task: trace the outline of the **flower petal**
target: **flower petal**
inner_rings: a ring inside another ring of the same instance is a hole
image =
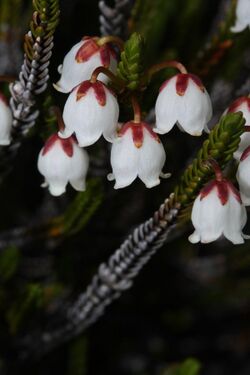
[[[157,98],[155,107],[156,121],[156,126],[154,129],[154,131],[160,134],[164,134],[168,132],[172,129],[175,124],[177,120],[178,108],[178,96],[176,93],[176,76],[169,80],[167,85],[161,90]]]
[[[140,150],[135,147],[132,137],[132,132],[130,128],[125,134],[112,144],[111,155],[111,159],[112,173],[116,181],[114,188],[116,189],[125,187],[129,185],[134,181],[137,176],[138,172],[138,168],[139,156]]]
[[[225,216],[225,206],[222,205],[218,197],[217,190],[214,188],[208,195],[201,200],[200,194],[196,199],[193,206],[191,218],[197,235],[196,239],[199,234],[201,243],[208,243],[213,241],[219,238],[223,232]]]
[[[102,107],[96,99],[94,91],[91,87],[83,98],[77,101],[76,99],[77,89],[70,94],[66,102],[63,113],[63,118],[65,125],[65,130],[69,131],[67,134],[71,132],[75,132],[79,145],[83,147],[88,146],[96,142],[100,137],[103,132],[108,139],[109,134],[115,133],[119,114],[119,107],[116,99],[107,88],[105,88],[106,98],[106,104]]]
[[[143,129],[144,133],[143,143],[139,151],[140,151],[138,169],[138,175],[140,179],[144,182],[147,188],[152,188],[160,183],[159,177],[161,173],[166,160],[166,156],[164,148],[161,142],[152,137],[152,136],[145,128]]]
[[[226,206],[227,212],[225,219],[224,228],[223,232],[224,236],[234,244],[240,244],[244,243],[244,239],[242,234],[242,230],[245,225],[247,220],[247,216],[245,207],[242,204],[241,205],[231,192],[229,196],[228,202]]]

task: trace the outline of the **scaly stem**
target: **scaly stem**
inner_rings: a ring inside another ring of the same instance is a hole
[[[93,72],[90,79],[91,83],[95,83],[97,80],[99,74],[102,73],[106,75],[109,79],[121,89],[125,88],[126,85],[124,81],[115,75],[108,69],[102,66],[96,68]]]
[[[124,43],[122,39],[116,36],[115,36],[109,35],[111,36],[105,36],[99,39],[97,43],[100,46],[105,45],[103,44],[111,43],[117,46],[120,50],[121,52],[124,48]]]
[[[137,96],[132,95],[131,97],[132,107],[133,105],[134,117],[134,123],[136,124],[141,123],[141,109],[138,101],[136,97]]]
[[[161,63],[153,65],[148,71],[147,74],[149,78],[149,79],[156,73],[166,68],[174,68],[179,70],[181,74],[186,74],[188,73],[187,70],[184,65],[177,61],[173,60],[174,61],[165,61]]]

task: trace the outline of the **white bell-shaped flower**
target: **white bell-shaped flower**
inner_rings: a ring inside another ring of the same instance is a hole
[[[11,141],[11,136],[12,118],[12,114],[8,104],[7,100],[4,95],[0,93],[0,146],[9,145]]]
[[[233,113],[241,111],[246,121],[245,125],[250,125],[250,98],[245,96],[243,96],[234,101],[229,107],[226,111],[225,113]],[[237,150],[234,154],[234,158],[239,161],[243,152],[250,144],[250,132],[246,132],[241,135],[241,140],[239,146]]]
[[[161,183],[159,178],[162,174],[162,169],[165,163],[166,157],[164,148],[160,140],[148,124],[142,122],[140,123],[128,122],[121,128],[118,134],[118,138],[112,143],[111,158],[112,174],[108,175],[108,179],[116,181],[114,188],[117,189],[125,187],[129,185],[138,177],[143,181],[147,188],[151,188]]]
[[[114,73],[116,71],[117,61],[116,53],[112,47],[108,44],[98,46],[98,38],[92,38],[86,37],[80,42],[73,46],[71,50],[67,54],[64,59],[63,64],[59,66],[58,71],[61,75],[60,79],[54,86],[59,92],[67,93],[82,82],[91,78],[93,71],[98,67],[102,66],[108,69]],[[98,79],[106,83],[109,80],[105,74],[99,74]]]
[[[239,32],[243,31],[246,27],[250,27],[250,0],[239,0],[237,1],[236,10],[236,22],[235,24],[231,29],[232,32]]]
[[[245,206],[249,206],[250,204],[250,146],[248,146],[244,152],[242,154],[238,168],[238,170],[236,176],[239,186],[242,201]]]
[[[65,130],[59,133],[61,137],[66,138],[75,133],[77,139],[80,146],[83,147],[91,145],[97,141],[103,133],[106,140],[111,141],[115,135],[119,114],[119,108],[117,100],[113,93],[100,81],[93,83],[89,81],[85,81],[73,90],[66,102],[63,113],[63,118],[65,125]]]
[[[215,180],[212,181],[203,189],[195,200],[192,211],[191,219],[195,229],[194,233],[188,237],[191,243],[203,242],[201,243],[209,243],[218,239],[222,235],[223,235],[234,244],[239,244],[244,243],[244,237],[242,230],[246,223],[247,219],[246,209],[242,204],[239,192],[234,187],[231,182],[223,178],[221,181]]]
[[[160,134],[164,134],[170,131],[176,123],[180,129],[194,136],[200,136],[203,130],[208,131],[207,124],[212,116],[212,107],[210,98],[205,88],[199,78],[192,74],[177,74],[177,75],[164,82],[160,89],[155,108],[156,118],[156,126],[154,131]]]
[[[70,183],[73,188],[78,191],[85,191],[85,181],[89,163],[88,155],[86,151],[78,146],[77,142],[73,136],[66,139],[62,139],[57,134],[53,134],[46,142],[39,154],[38,161],[38,171],[44,176],[45,180],[43,187],[48,187],[50,192],[54,196],[59,196],[65,192],[67,183]]]

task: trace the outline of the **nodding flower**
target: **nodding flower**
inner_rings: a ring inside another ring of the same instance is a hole
[[[244,243],[244,237],[242,230],[246,223],[247,219],[246,209],[242,203],[241,198],[239,193],[230,181],[223,177],[217,166],[216,178],[208,183],[201,191],[195,200],[193,206],[191,218],[195,231],[189,237],[189,241],[192,243],[202,242],[203,243],[209,243],[216,240],[223,235],[234,244],[240,244]]]
[[[192,74],[187,74],[181,73],[176,75],[164,82],[160,89],[155,108],[156,118],[156,126],[153,130],[160,134],[164,134],[170,131],[175,124],[183,131],[195,136],[200,136],[203,130],[208,131],[207,124],[212,116],[212,107],[210,98],[205,88],[199,78]]]
[[[136,123],[131,121],[123,125],[118,133],[118,138],[112,143],[111,158],[112,174],[108,175],[108,180],[116,180],[114,188],[117,189],[130,185],[138,176],[148,188],[152,188],[160,183],[160,176],[164,176],[162,173],[162,169],[165,163],[166,157],[164,148],[158,136],[152,130],[149,124],[142,122]]]
[[[65,129],[59,133],[62,138],[66,138],[75,133],[78,142],[81,147],[92,145],[94,143],[103,135],[106,140],[111,141],[115,135],[119,116],[119,106],[115,96],[102,82],[98,81],[91,83],[91,81],[85,81],[75,88],[69,96],[66,102],[63,113],[63,118],[65,125]]]
[[[85,181],[89,163],[88,155],[86,151],[78,146],[77,142],[74,136],[64,139],[60,138],[59,134],[54,134],[47,140],[38,157],[38,171],[44,176],[45,180],[43,187],[48,187],[50,192],[54,196],[59,196],[66,191],[66,186],[69,182],[73,188],[78,191],[85,191]]]
[[[58,67],[58,71],[61,75],[60,79],[54,86],[56,90],[64,93],[68,93],[76,86],[82,82],[91,78],[92,72],[98,67],[102,66],[115,73],[117,65],[117,58],[115,50],[107,43],[100,45],[98,44],[99,38],[95,37],[84,37],[80,42],[73,46],[71,50],[66,55],[63,61],[63,64]],[[107,84],[108,78],[105,74],[100,74],[99,79]]]

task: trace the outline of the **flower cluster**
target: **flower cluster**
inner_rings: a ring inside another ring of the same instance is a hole
[[[183,65],[175,61],[168,61],[150,68],[146,73],[148,81],[160,69],[169,67],[178,69],[179,73],[166,80],[160,88],[155,105],[155,125],[151,126],[143,120],[138,97],[142,97],[143,86],[142,90],[127,90],[126,83],[116,75],[117,58],[114,46],[116,41],[112,37],[96,38],[86,37],[69,51],[59,69],[61,76],[59,81],[53,86],[60,92],[69,93],[62,115],[60,131],[49,138],[38,156],[38,168],[45,179],[43,186],[48,187],[51,194],[57,196],[64,193],[68,182],[78,191],[85,190],[85,181],[89,162],[87,152],[82,148],[93,145],[102,135],[111,145],[111,162],[112,172],[107,176],[110,181],[115,180],[114,188],[119,189],[128,186],[138,177],[149,189],[160,183],[160,177],[170,177],[163,173],[166,157],[165,151],[158,134],[166,134],[176,125],[183,131],[193,136],[200,136],[203,131],[209,132],[208,123],[212,116],[212,107],[210,98],[201,80],[196,76],[187,72]],[[188,239],[193,243],[200,242],[207,243],[215,240],[223,235],[236,245],[245,241],[242,230],[246,222],[246,212],[245,205],[250,205],[250,146],[245,149],[250,143],[250,136],[246,133],[241,136],[240,145],[234,156],[240,162],[237,174],[240,192],[236,190],[230,181],[223,177],[215,161],[210,161],[215,170],[216,178],[203,188],[193,204],[192,219],[195,231]],[[227,113],[242,111],[248,124],[250,117],[250,100],[247,96],[238,99],[227,109]],[[120,98],[130,99],[134,113],[134,118],[120,124]]]
[[[65,191],[66,180],[76,188],[72,181],[70,164],[79,170],[80,179],[85,178],[88,163],[86,153],[81,155],[85,160],[85,164],[77,155],[76,149],[93,145],[102,135],[107,141],[112,143],[111,154],[111,161],[112,173],[108,175],[108,180],[115,180],[115,189],[126,187],[139,177],[149,189],[160,183],[160,177],[166,177],[170,175],[162,172],[166,159],[165,150],[157,134],[166,134],[176,123],[181,130],[195,136],[201,135],[203,130],[207,130],[207,124],[212,115],[211,101],[207,92],[199,78],[187,72],[181,64],[176,62],[167,62],[166,67],[175,67],[181,72],[163,83],[158,96],[155,107],[156,119],[155,128],[143,121],[137,97],[134,93],[129,93],[134,112],[134,118],[119,126],[119,96],[125,89],[125,83],[119,81],[120,89],[116,93],[106,84],[116,79],[117,56],[113,46],[118,40],[111,37],[97,38],[86,37],[71,49],[65,57],[63,63],[59,68],[61,75],[60,79],[54,86],[58,91],[66,93],[70,92],[65,104],[62,116],[64,126],[59,132],[57,138],[53,137],[48,142],[50,147],[45,146],[39,157],[39,169],[45,178],[45,184],[53,195],[59,195]],[[67,154],[67,150],[63,141],[67,142],[73,136],[76,142],[71,155]],[[149,77],[159,69],[156,65],[153,70],[148,72]],[[84,174],[80,172],[84,164]],[[53,158],[58,161],[49,162]]]

